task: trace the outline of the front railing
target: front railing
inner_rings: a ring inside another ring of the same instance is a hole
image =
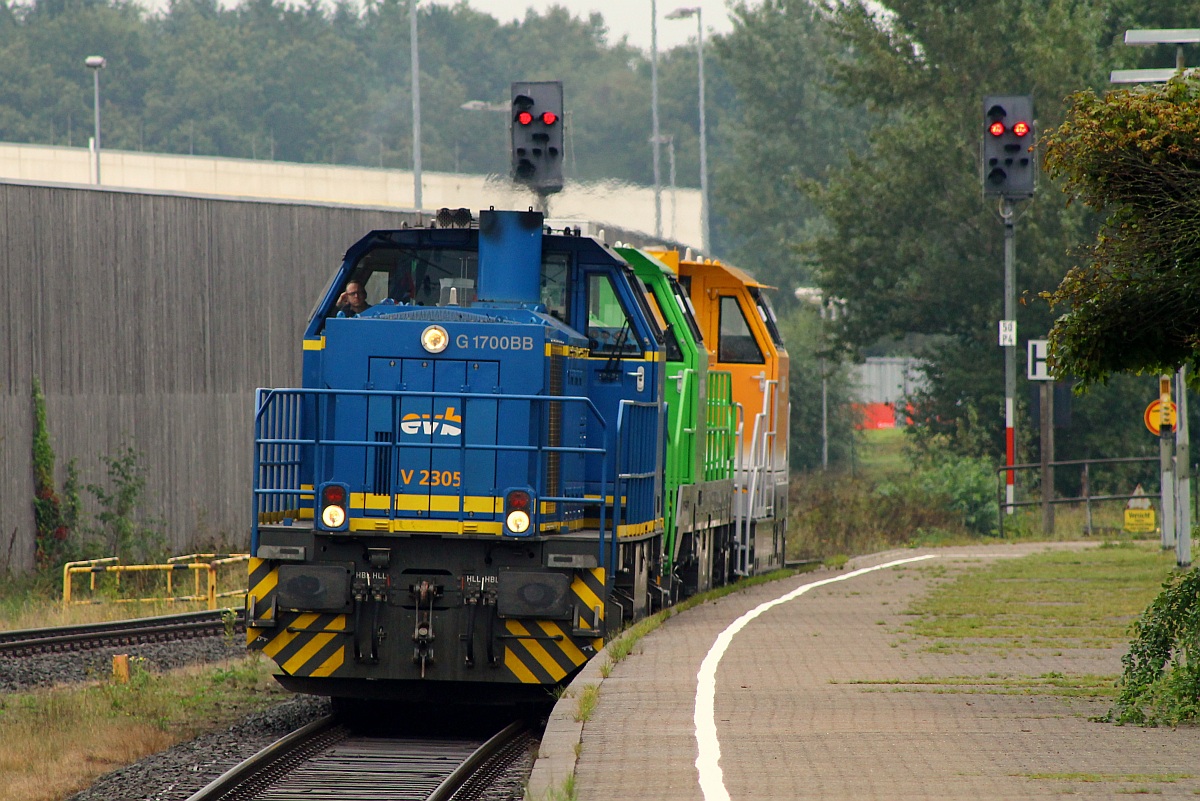
[[[564,488],[564,495],[538,496],[541,502],[599,507],[601,565],[608,564],[606,536],[633,516],[640,521],[647,508],[653,516],[654,483],[661,451],[662,412],[658,404],[620,403],[616,432],[616,459],[612,463],[606,448],[550,444],[545,422],[550,404],[579,405],[603,433],[608,427],[591,399],[579,396],[549,396],[498,393],[492,394],[408,390],[392,391],[365,390],[259,389],[256,397],[253,544],[257,548],[259,525],[294,517],[324,481],[335,478],[321,467],[329,463],[337,449],[357,448],[394,467],[400,464],[399,455],[405,449],[456,454],[464,479],[450,496],[458,495],[460,511],[469,488],[465,479],[468,454],[536,454],[536,486],[544,487],[549,453],[601,456],[599,485],[579,481],[577,487]],[[322,432],[331,430],[337,399],[356,398],[389,405],[392,432],[399,431],[402,402],[416,398],[461,402],[464,422],[456,443],[407,442],[398,437],[385,442],[322,437]],[[476,402],[498,403],[507,401],[526,402],[540,408],[537,424],[530,426],[536,441],[523,444],[506,444],[467,442],[471,405]],[[381,519],[395,519],[399,511],[390,500]],[[607,522],[609,503],[617,520]],[[390,499],[396,487],[388,486]]]
[[[728,479],[732,477],[737,451],[738,407],[733,401],[731,372],[726,371],[708,373],[707,396],[707,439],[705,452],[704,477],[706,481]]]

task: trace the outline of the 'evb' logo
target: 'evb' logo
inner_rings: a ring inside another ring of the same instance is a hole
[[[437,433],[447,436],[460,436],[462,419],[457,413],[454,407],[447,407],[444,413],[435,415],[410,413],[403,416],[400,427],[404,434],[422,434],[430,435]]]

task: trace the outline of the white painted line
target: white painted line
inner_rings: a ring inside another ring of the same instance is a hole
[[[812,589],[879,570],[938,557],[932,554],[898,560],[849,572],[842,575],[805,584],[773,600],[764,603],[742,615],[720,633],[703,661],[697,676],[697,687],[694,711],[695,736],[698,748],[698,754],[695,764],[698,772],[699,782],[705,801],[731,801],[723,782],[723,773],[719,764],[721,753],[716,727],[715,712],[716,673],[721,659],[735,636],[750,622],[768,610],[792,600]]]

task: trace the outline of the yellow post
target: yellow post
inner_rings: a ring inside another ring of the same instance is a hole
[[[116,683],[123,684],[128,683],[129,679],[129,656],[126,654],[113,655],[113,678]]]

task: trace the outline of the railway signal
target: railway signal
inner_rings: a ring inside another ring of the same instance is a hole
[[[511,85],[512,107],[511,129],[512,175],[514,181],[529,186],[542,196],[560,191],[563,186],[563,88],[561,80],[541,82],[515,82]]]
[[[984,195],[1014,199],[1031,197],[1034,192],[1036,168],[1032,95],[1006,96],[988,96],[984,98],[984,122],[982,176]]]

